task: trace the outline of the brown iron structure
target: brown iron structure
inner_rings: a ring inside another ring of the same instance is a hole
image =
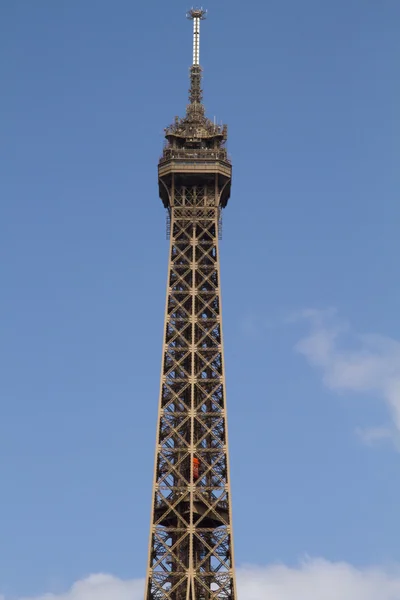
[[[194,25],[193,62],[190,71],[190,101],[184,118],[177,118],[165,131],[166,143],[158,167],[160,197],[167,210],[170,235],[169,267],[165,315],[164,340],[149,548],[145,600],[237,600],[234,563],[223,348],[218,240],[221,229],[221,210],[226,206],[230,196],[232,167],[226,151],[227,127],[215,124],[205,116],[201,85],[202,70],[199,61],[200,21],[206,17],[203,9],[192,9],[188,14]]]

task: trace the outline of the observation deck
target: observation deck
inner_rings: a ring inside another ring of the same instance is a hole
[[[227,138],[227,127],[214,124],[204,116],[204,108],[202,104],[196,106],[190,104],[186,117],[182,119],[176,118],[175,123],[165,130],[166,143],[158,165],[159,189],[160,198],[167,209],[170,205],[174,185],[215,185],[220,192],[220,207],[226,207],[230,194],[230,183],[232,175],[232,166],[226,149],[224,145]]]

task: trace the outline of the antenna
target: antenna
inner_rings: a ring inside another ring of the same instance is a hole
[[[206,18],[207,11],[202,8],[192,8],[187,14],[187,18],[193,21],[193,66],[200,66],[200,21]]]
[[[202,8],[192,8],[186,15],[189,20],[193,20],[193,62],[190,71],[190,83],[191,81],[189,97],[191,110],[201,113],[204,112],[204,108],[202,104],[202,91],[201,86],[202,70],[200,66],[200,21],[206,19],[206,11]]]

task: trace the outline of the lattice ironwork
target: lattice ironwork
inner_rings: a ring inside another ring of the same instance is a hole
[[[164,345],[158,420],[151,526],[145,600],[237,600],[233,555],[232,523],[221,310],[219,253],[218,242],[221,226],[221,207],[226,205],[230,194],[231,168],[224,146],[226,139],[226,127],[217,127],[205,118],[202,105],[200,110],[188,110],[187,116],[166,131],[167,145],[159,164],[160,196],[168,210],[170,238],[169,268],[165,316]],[[212,168],[204,164],[204,156],[193,157],[193,152],[203,151],[212,155]],[[198,95],[191,103],[199,103]]]

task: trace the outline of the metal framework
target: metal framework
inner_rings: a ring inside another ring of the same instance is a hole
[[[203,9],[192,9],[187,16],[194,21],[193,60],[190,75],[191,84],[186,115],[165,130],[166,143],[158,168],[160,196],[167,210],[170,247],[164,334],[164,339],[149,547],[145,600],[237,600],[234,566],[230,484],[222,329],[218,240],[221,229],[221,209],[226,206],[230,193],[232,167],[226,151],[227,127],[214,124],[206,117],[202,102],[201,71],[199,60],[200,36],[200,21],[206,17]]]

